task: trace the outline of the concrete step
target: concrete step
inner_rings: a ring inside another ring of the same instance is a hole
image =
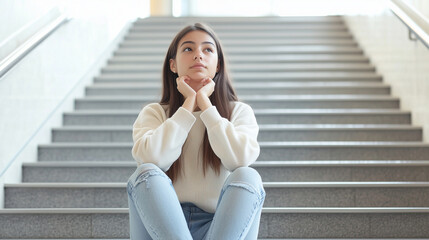
[[[264,182],[264,187],[267,194],[264,204],[265,207],[429,207],[429,182]],[[95,208],[99,207],[108,208],[124,208],[128,207],[126,183],[20,183],[18,184],[5,184],[5,208]]]
[[[299,109],[315,108],[322,109],[346,108],[353,109],[399,109],[399,99],[390,96],[376,95],[290,95],[274,95],[268,96],[256,95],[240,96],[240,100],[248,104],[254,109],[263,108],[276,108]],[[92,97],[79,98],[75,100],[75,110],[110,109],[119,109],[123,110],[128,109],[132,110],[141,109],[144,105],[155,102],[159,102],[159,98],[155,96],[147,96],[143,97],[135,96],[90,96]]]
[[[265,63],[269,62],[274,63],[306,63],[310,62],[327,63],[333,62],[334,63],[354,62],[359,63],[370,63],[369,59],[365,56],[361,55],[348,55],[344,54],[340,55],[324,54],[320,54],[312,56],[308,55],[290,54],[286,54],[284,55],[276,55],[272,56],[250,55],[242,56],[238,55],[228,56],[228,60],[231,64],[236,63],[243,63],[247,62],[252,63]],[[108,59],[108,64],[136,64],[153,63],[162,64],[165,56],[156,55],[134,56],[120,56],[112,57],[109,61]],[[142,42],[141,40],[136,42]]]
[[[332,182],[328,183],[320,182],[296,182],[292,183],[280,182],[268,182],[263,184],[267,195],[264,205],[266,207],[423,207],[428,206],[429,182]]]
[[[238,25],[240,24],[246,26],[250,24],[253,26],[266,25],[276,25],[299,24],[310,24],[318,26],[322,26],[328,24],[344,24],[342,17],[338,16],[308,16],[302,17],[298,16],[284,17],[238,17],[193,17],[184,17],[176,18],[166,17],[162,17],[140,18],[135,21],[134,25],[147,25],[163,27],[173,25],[188,25],[188,24],[201,21],[214,26],[228,26],[232,24]]]
[[[259,238],[382,238],[429,238],[429,208],[264,208],[262,212]],[[129,238],[129,217],[127,208],[111,209],[85,209],[6,209],[0,210],[0,238],[6,238]],[[32,226],[29,230],[28,226]]]
[[[260,142],[261,150],[258,160],[271,160],[275,159],[294,160],[426,160],[429,153],[429,145],[421,142],[353,142],[348,142]]]
[[[376,125],[333,125],[322,125],[324,124],[316,125],[305,124],[297,125],[291,124],[289,125],[260,125],[260,131],[258,137],[258,141],[422,141],[422,129],[418,127],[413,127],[405,125],[396,125],[392,126],[386,125],[382,126]]]
[[[422,128],[405,125],[349,125],[335,124],[326,125],[296,124],[282,125],[278,124],[272,125],[260,125],[258,141],[422,141]],[[70,127],[54,128],[52,131],[52,142],[132,142],[132,126],[68,126]]]
[[[338,71],[342,72],[347,71],[370,72],[375,72],[375,67],[367,63],[268,63],[258,64],[248,63],[242,64],[236,63],[230,65],[231,72],[300,72],[304,71],[308,72],[319,71]],[[160,72],[161,68],[161,64],[122,64],[120,65],[109,65],[101,69],[101,73],[149,73],[155,73]]]
[[[234,32],[252,32],[252,31],[264,33],[266,32],[285,31],[324,31],[328,32],[335,31],[348,31],[347,25],[341,24],[328,24],[315,26],[312,24],[296,24],[270,25],[268,24],[252,26],[254,25],[247,25],[231,23],[227,25],[221,25],[213,26],[214,31],[218,34],[229,33]],[[134,25],[129,31],[129,33],[143,33],[150,34],[168,32],[173,31],[175,32],[180,30],[184,27],[181,25],[155,26],[138,24],[134,24]]]
[[[300,54],[358,54],[363,55],[363,50],[358,47],[342,46],[327,46],[321,45],[319,46],[267,46],[255,48],[253,47],[237,47],[224,50],[229,55],[233,55],[260,54],[267,55]],[[158,54],[164,56],[166,49],[137,48],[126,48],[122,49],[119,49],[114,52],[114,56],[137,56],[149,54]],[[263,36],[264,38],[270,36]],[[253,37],[251,34],[249,37]],[[132,35],[128,35],[129,37]]]
[[[226,47],[243,46],[257,46],[266,45],[273,46],[280,45],[284,46],[291,45],[325,45],[348,46],[358,46],[357,42],[352,39],[315,39],[301,38],[299,39],[268,39],[261,41],[258,39],[245,39],[247,40],[239,39],[230,39],[226,41],[222,41],[222,46]],[[119,44],[119,48],[126,48],[145,47],[149,46],[154,47],[163,47],[164,49],[168,48],[169,44],[171,43],[171,39],[167,39],[151,40],[143,39],[139,41],[133,40],[124,41]]]
[[[252,73],[241,73],[238,72],[234,73],[230,73],[235,84],[242,82],[260,82],[262,79],[265,82],[321,82],[381,82],[383,78],[379,75],[371,72],[298,72],[278,73],[274,72],[260,73],[256,72]],[[154,83],[161,82],[161,73],[145,73],[141,74],[135,73],[107,73],[101,74],[93,79],[95,83],[104,83],[115,82],[128,84],[129,83],[134,83],[145,82]]]
[[[258,161],[250,166],[254,168],[258,171],[264,181],[285,182],[311,182],[352,181],[356,182],[373,181],[410,181],[429,181],[429,160],[414,160],[386,161],[381,160],[365,161],[361,160],[351,161],[303,161]],[[94,182],[126,182],[136,168],[136,161],[110,162],[93,162],[77,161],[59,162],[47,161],[45,162],[23,163],[23,182]]]
[[[259,34],[254,32],[240,33],[222,33],[217,36],[224,41],[229,41],[234,39],[238,39],[242,40],[251,38],[252,39],[257,39],[261,40],[268,39],[295,39],[299,38],[316,39],[354,39],[352,34],[348,32],[344,31],[340,32],[306,31],[286,31],[282,32],[274,32],[263,34]],[[173,39],[176,33],[177,32],[167,32],[169,33],[147,34],[135,33],[129,34],[124,37],[124,40],[139,40],[144,39],[148,40],[165,39]]]
[[[360,83],[348,82],[302,82],[298,83],[294,82],[288,83],[241,82],[233,84],[238,95],[249,95],[253,94],[260,95],[276,95],[289,94],[293,95],[312,94],[353,94],[376,95],[385,95],[390,94],[390,86],[379,83],[364,82]],[[161,94],[161,83],[139,83],[129,84],[107,83],[102,84],[96,84],[86,87],[86,96],[93,96],[118,95],[126,95],[130,96],[137,95],[149,95],[151,96]]]
[[[254,109],[256,118],[259,124],[409,124],[411,123],[411,117],[410,112],[386,109],[303,109]],[[81,110],[73,112],[67,112],[63,114],[63,124],[66,126],[88,126],[123,125],[132,126],[138,115],[139,111],[125,110]]]
[[[307,25],[324,27],[329,26],[344,26],[344,21],[339,17],[334,17],[327,19],[323,19],[326,17],[285,17],[281,18],[277,17],[256,17],[258,18],[250,17],[195,17],[165,18],[161,17],[161,18],[155,17],[157,18],[152,18],[140,19],[133,23],[133,27],[142,26],[149,26],[153,28],[168,28],[176,26],[181,27],[198,22],[202,22],[210,26],[227,28],[229,26],[241,26],[250,28],[250,26],[254,27],[267,26],[284,26]]]
[[[322,239],[294,239],[287,238],[278,239],[280,238],[272,239],[262,239],[258,238],[258,240],[324,240]],[[375,239],[373,238],[369,239],[352,239],[355,240],[394,240],[396,239],[388,238],[390,239],[382,238],[384,239],[378,238]],[[49,239],[52,240],[93,240],[91,239]],[[103,238],[99,240],[129,240],[127,239],[108,239]],[[417,239],[413,238],[414,239],[406,239],[402,238],[402,240],[428,240],[426,239],[420,239],[422,238]],[[45,240],[43,239],[25,239],[28,240]],[[339,240],[352,240],[350,239],[346,239],[342,238],[344,239],[336,239]],[[19,239],[4,239],[7,240],[21,240]]]
[[[254,109],[255,115],[259,124],[410,124],[410,114],[407,112],[397,110],[383,109]]]
[[[285,26],[259,26],[254,29],[246,29],[246,27],[240,28],[242,26],[231,26],[227,28],[213,28],[217,35],[221,39],[227,39],[235,37],[240,37],[239,33],[246,36],[263,35],[267,35],[268,39],[271,36],[278,36],[278,33],[286,32],[301,33],[349,33],[348,29],[344,25],[340,25],[316,27],[310,25],[292,26],[294,25]],[[175,26],[169,29],[171,30],[159,29],[158,30],[152,29],[148,29],[144,27],[134,27],[129,29],[128,35],[139,35],[158,36],[162,39],[162,36],[170,36],[175,37],[170,33],[177,33],[184,27],[180,26],[180,27]]]
[[[260,142],[261,151],[258,159],[261,161],[274,160],[278,159],[281,160],[426,160],[429,155],[429,145],[421,142],[353,142]],[[91,161],[133,161],[131,153],[132,143],[54,143],[45,145],[39,145],[38,150],[38,161],[72,161],[76,160]]]

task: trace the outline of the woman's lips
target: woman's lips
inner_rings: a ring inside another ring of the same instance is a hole
[[[204,68],[206,67],[202,64],[196,64],[191,67],[192,68]]]

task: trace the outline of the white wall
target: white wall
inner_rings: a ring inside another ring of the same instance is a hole
[[[73,19],[67,23],[63,25],[31,52],[4,76],[0,80],[0,209],[3,205],[3,184],[21,182],[21,167],[23,162],[33,162],[37,160],[37,144],[51,143],[51,129],[62,125],[62,112],[73,111],[73,99],[83,96],[84,87],[90,84],[93,78],[105,64],[132,21],[138,17],[150,12],[146,1],[132,0],[85,0],[63,1],[54,1],[68,12]],[[27,19],[25,15],[35,7],[34,1],[42,5],[45,1],[21,0],[7,0],[8,8],[0,8],[0,17],[4,9],[16,9],[15,14]],[[52,7],[49,1],[46,2],[47,6]],[[5,168],[9,169],[1,176]]]
[[[345,20],[358,41],[370,58],[372,63],[376,66],[378,72],[383,75],[385,82],[391,85],[393,95],[401,98],[401,109],[411,111],[413,125],[422,126],[424,131],[424,141],[429,142],[429,50],[420,42],[416,42],[408,40],[408,31],[404,24],[388,9],[386,8],[384,12],[374,15],[346,16]],[[429,6],[428,1],[422,0],[416,0],[411,2],[423,13],[429,16]]]
[[[360,1],[352,0],[268,0],[209,0],[174,0],[174,2],[181,2],[182,10],[182,15],[211,16],[315,16],[353,14],[364,12],[377,12],[386,0],[358,0]]]
[[[429,17],[429,1],[425,0],[405,0],[403,1],[409,4],[415,8],[422,14],[427,17]]]
[[[54,1],[42,1],[43,5],[38,1],[25,1],[19,0],[15,1],[11,0],[0,0],[0,22],[8,24],[2,24],[0,31],[0,42],[28,23],[37,18],[41,16],[46,12],[56,5]]]

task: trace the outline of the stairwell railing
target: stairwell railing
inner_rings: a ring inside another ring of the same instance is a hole
[[[390,9],[405,25],[409,31],[409,39],[413,41],[419,40],[429,49],[429,19],[419,12],[419,11],[409,4],[401,0],[390,0]]]
[[[68,20],[67,16],[65,14],[61,14],[52,20],[36,32],[14,50],[2,59],[0,59],[0,78],[4,75],[33,49],[52,33],[61,25]],[[45,16],[41,16],[40,18],[33,21],[29,23],[13,34],[8,38],[1,42],[0,43],[0,47],[11,45],[12,42],[17,41],[16,36],[19,36],[21,33],[28,32],[30,28],[34,27],[35,23]],[[49,14],[52,10],[47,13]]]

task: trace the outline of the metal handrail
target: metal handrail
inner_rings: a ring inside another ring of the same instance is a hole
[[[429,20],[413,7],[406,3],[400,0],[390,0],[390,10],[406,25],[409,30],[409,39],[414,41],[419,40],[429,49]]]
[[[67,15],[63,14],[58,17],[42,28],[8,55],[2,60],[0,60],[0,79],[4,75],[16,64],[27,54],[46,38],[60,26],[60,25],[68,20]]]

